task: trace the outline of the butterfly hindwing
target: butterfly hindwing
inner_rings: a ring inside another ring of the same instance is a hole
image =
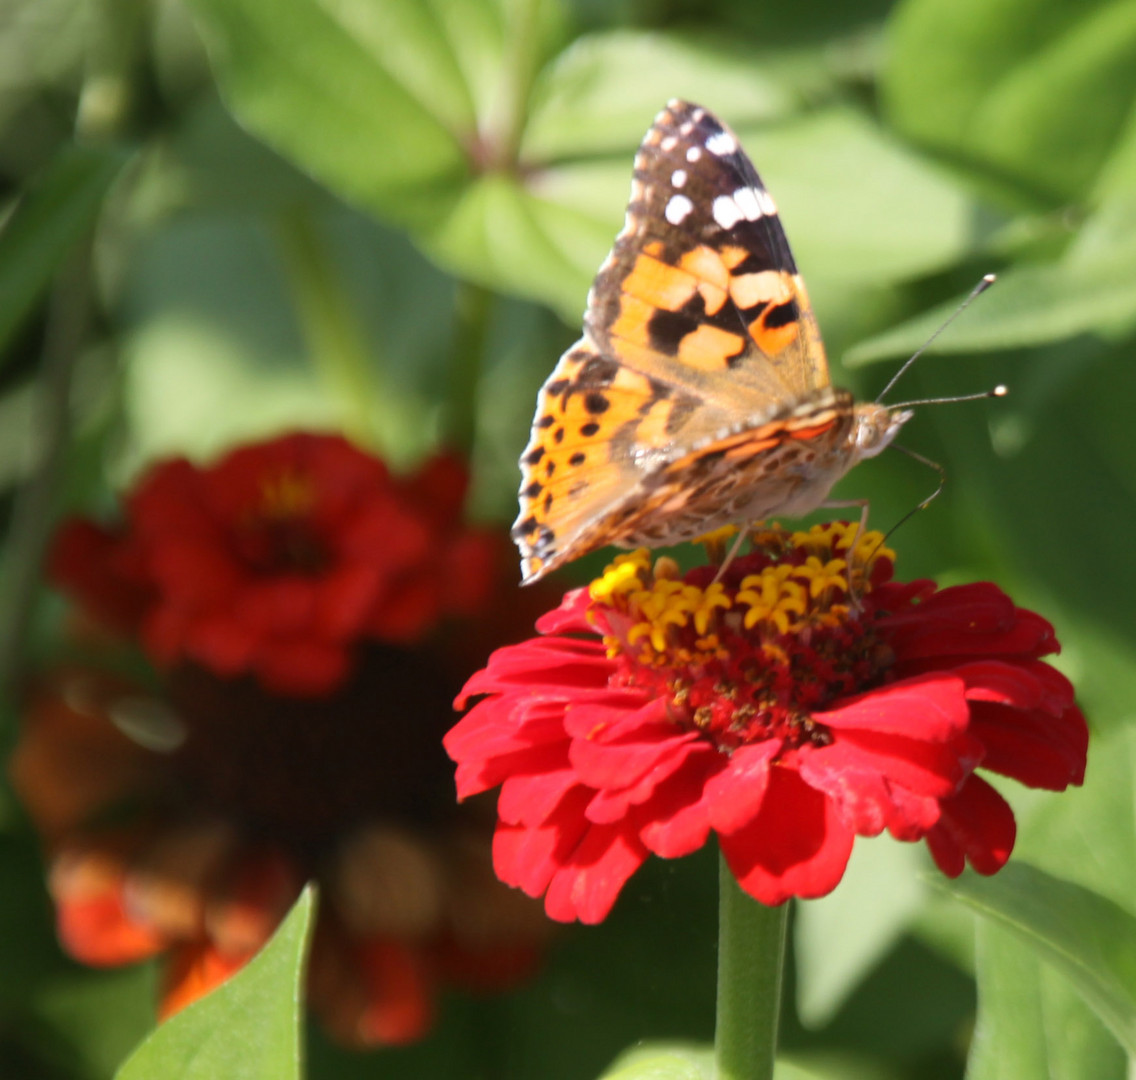
[[[666,463],[666,452],[701,409],[698,399],[601,355],[586,337],[567,350],[540,391],[531,438],[522,457],[521,511],[513,530],[524,557],[526,578],[539,574],[572,551],[573,556],[587,550],[582,537],[601,523],[604,511],[619,503],[643,473]],[[729,416],[718,413],[718,426],[728,425]],[[654,462],[643,456],[655,452]]]

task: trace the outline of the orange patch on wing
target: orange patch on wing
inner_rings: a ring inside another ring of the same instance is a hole
[[[682,363],[706,371],[717,372],[728,368],[729,358],[738,355],[744,345],[744,340],[738,335],[704,323],[681,340],[676,358]]]
[[[795,321],[779,327],[765,327],[763,317],[759,317],[749,324],[750,335],[763,353],[767,356],[775,356],[799,339],[799,324]]]
[[[728,270],[717,250],[705,245],[700,245],[685,253],[679,261],[679,266],[702,281],[724,290],[729,284]]]
[[[791,298],[794,293],[791,278],[782,272],[771,270],[737,276],[730,281],[730,295],[738,306],[743,309],[748,309],[761,302],[778,305]]]
[[[721,249],[720,255],[722,263],[730,270],[732,270],[743,262],[750,254],[748,250],[742,247],[731,245],[727,245]]]
[[[621,290],[624,294],[643,300],[653,307],[675,312],[690,300],[698,288],[699,282],[690,274],[650,256],[641,254],[636,260],[630,272],[621,284]]]
[[[610,334],[615,339],[621,339],[646,348],[649,344],[648,323],[653,313],[658,309],[659,305],[629,294],[625,292],[620,298],[620,314],[611,327]]]
[[[673,401],[663,399],[657,402],[639,421],[635,430],[635,441],[642,445],[655,446],[665,445],[669,438],[667,427],[673,408]]]

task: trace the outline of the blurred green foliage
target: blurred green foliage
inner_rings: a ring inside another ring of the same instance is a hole
[[[738,130],[779,203],[842,383],[870,396],[985,271],[1002,280],[935,344],[901,389],[905,399],[1009,385],[1008,400],[923,410],[904,437],[949,471],[946,493],[895,536],[902,574],[951,581],[990,576],[1054,619],[1095,735],[1084,791],[1057,797],[1008,791],[1020,819],[1019,866],[989,883],[963,882],[956,894],[998,921],[980,927],[964,908],[920,889],[916,851],[858,851],[845,885],[796,917],[795,1002],[785,1019],[786,1076],[909,1078],[1125,1078],[1136,1018],[1134,769],[1129,733],[1136,718],[1136,434],[1136,0],[813,0],[798,4],[673,0],[2,0],[0,17],[0,514],[7,530],[0,573],[0,676],[9,681],[54,646],[59,610],[33,588],[51,522],[66,507],[96,508],[151,459],[174,451],[203,459],[238,441],[297,427],[343,430],[403,465],[446,441],[472,452],[477,515],[507,522],[536,389],[576,331],[589,282],[622,219],[634,148],[665,99],[682,95],[712,108]],[[436,1034],[420,1047],[352,1057],[310,1035],[307,1071],[312,1077],[582,1077],[595,1075],[635,1039],[704,1040],[712,1034],[714,872],[710,853],[641,874],[605,926],[566,931],[544,975],[512,998],[447,1001]],[[0,851],[0,1075],[106,1078],[153,1023],[151,971],[82,973],[59,957],[27,823],[5,797]],[[874,521],[890,525],[928,493],[934,478],[900,455],[887,455],[853,472],[840,490],[872,499]],[[246,1013],[204,1008],[194,1018],[219,1054],[210,1075],[288,1075],[222,1069],[245,1053]],[[261,979],[236,991],[283,1026],[273,1049],[293,1061],[288,978]],[[123,1077],[174,1076],[185,1049],[172,1029],[137,1054]],[[692,1069],[696,1050],[645,1051]],[[14,694],[4,706],[4,746],[14,739]]]

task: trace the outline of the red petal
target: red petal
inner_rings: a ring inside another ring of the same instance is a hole
[[[956,796],[942,804],[942,813],[939,824],[927,834],[928,846],[938,866],[948,877],[958,877],[967,861],[981,874],[993,874],[1003,866],[1012,852],[1017,829],[1010,807],[994,788],[977,776],[972,776]]]
[[[682,857],[699,849],[705,844],[710,828],[709,809],[703,796],[708,776],[726,767],[724,759],[707,745],[699,748],[698,759],[658,788],[650,802],[636,809],[634,818],[638,825],[639,837],[648,849],[664,858]]]
[[[617,773],[612,787],[599,791],[589,805],[587,812],[588,819],[597,823],[613,823],[625,817],[633,806],[640,805],[653,797],[659,785],[681,771],[688,771],[693,763],[701,797],[702,765],[708,753],[717,757],[709,747],[699,741],[696,734],[690,733],[690,737],[681,742],[669,738],[666,746],[658,746],[659,753],[652,758],[643,758],[629,763],[624,779],[629,784],[622,786]],[[591,776],[577,766],[578,775],[591,786],[597,786]],[[696,765],[691,759],[701,759]],[[573,743],[573,750],[581,744]]]
[[[634,785],[648,774],[667,775],[678,766],[668,760],[674,755],[682,755],[686,745],[699,739],[697,732],[684,732],[660,716],[665,710],[665,701],[650,702],[638,712],[584,707],[571,710],[566,719],[566,728],[573,737],[569,758],[583,782],[597,789],[611,788],[622,789]]]
[[[1083,781],[1088,742],[1088,729],[1080,710],[1074,707],[1058,718],[1040,709],[1026,711],[978,701],[973,708],[972,732],[985,748],[983,768],[1012,777],[1031,787],[1060,790]]]
[[[842,702],[838,708],[815,713],[814,719],[836,730],[858,729],[865,732],[892,733],[914,740],[945,742],[965,730],[969,719],[969,710],[964,696],[965,682],[951,671],[917,676],[883,686]]]
[[[876,774],[919,795],[943,798],[953,794],[982,757],[982,743],[965,736],[944,744],[866,732],[844,731],[827,747],[803,748],[800,760],[802,774],[809,783],[823,790],[844,787],[844,776]]]
[[[565,795],[556,810],[538,827],[513,826],[499,821],[493,838],[493,863],[498,877],[507,884],[520,888],[528,895],[535,898],[543,894],[554,874],[589,830],[595,828],[584,818],[584,810],[592,792],[581,785],[574,788]]]
[[[899,663],[935,656],[1027,655],[1033,657],[1055,652],[1058,647],[1052,626],[1033,612],[1019,608],[993,583],[975,583],[946,588],[924,598],[921,603],[901,613],[880,618],[876,626],[886,633]]]
[[[707,782],[704,795],[712,827],[720,834],[730,834],[750,824],[761,810],[769,781],[772,761],[781,752],[781,743],[775,739],[767,742],[741,747],[731,755],[728,766]]]
[[[920,838],[939,819],[938,799],[954,792],[958,784],[942,784],[937,795],[924,792],[915,793],[893,782],[876,768],[870,767],[862,756],[855,752],[845,754],[846,746],[832,754],[833,746],[812,750],[803,747],[798,759],[801,778],[832,799],[845,823],[859,835],[875,836],[886,828],[897,838],[911,840]]]
[[[492,653],[485,668],[475,673],[465,685],[455,703],[455,708],[464,709],[470,697],[482,694],[499,693],[544,686],[565,697],[575,688],[605,688],[616,666],[606,657],[602,643],[561,638],[531,640],[499,649]]]
[[[749,825],[737,832],[720,835],[721,848],[730,867],[743,889],[762,903],[773,906],[793,896],[809,898],[825,895],[839,883],[851,852],[854,834],[840,819],[833,802],[803,782],[796,772],[781,765],[770,768],[768,786],[760,811]]]
[[[536,775],[522,775],[519,770],[512,771],[502,783],[497,806],[499,816],[502,822],[532,827],[541,825],[554,811],[564,797],[578,782],[575,771],[570,767],[543,771]]]
[[[555,874],[548,888],[545,904],[546,913],[555,920],[565,922],[577,919],[586,924],[597,924],[607,916],[625,883],[646,859],[648,853],[635,835],[630,823],[611,826],[592,826]]]
[[[587,613],[591,602],[588,589],[584,587],[569,591],[564,597],[559,607],[540,617],[536,623],[536,629],[544,635],[574,633],[583,633],[594,637],[596,633],[595,627],[587,620]]]

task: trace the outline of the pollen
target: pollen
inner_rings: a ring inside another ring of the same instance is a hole
[[[864,598],[876,582],[890,578],[893,557],[879,533],[859,534],[858,524],[836,523],[794,533],[775,527],[752,531],[753,549],[716,574],[716,566],[701,567],[681,577],[674,561],[664,556],[652,563],[646,550],[619,556],[591,586],[589,616],[603,635],[608,657],[619,661],[618,683],[648,688],[668,702],[668,717],[702,734],[727,754],[741,745],[769,737],[783,738],[789,745],[822,744],[828,736],[823,724],[811,720],[811,712],[834,698],[869,686],[890,662],[861,618]],[[738,532],[731,528],[703,537],[706,546],[723,545]]]

